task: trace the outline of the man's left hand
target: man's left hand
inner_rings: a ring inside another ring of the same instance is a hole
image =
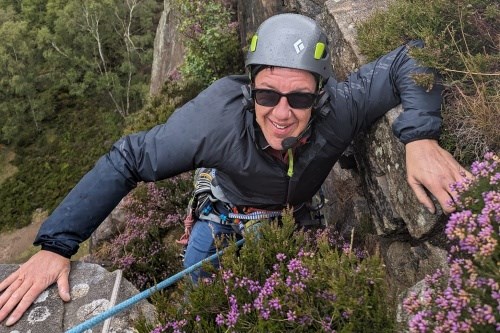
[[[450,153],[440,147],[436,140],[426,139],[406,143],[406,157],[407,181],[421,203],[433,214],[437,211],[431,199],[425,190],[426,189],[437,199],[444,212],[448,214],[453,212],[455,208],[449,204],[458,195],[451,190],[450,185],[466,177],[471,177],[471,174],[464,169],[453,157]]]

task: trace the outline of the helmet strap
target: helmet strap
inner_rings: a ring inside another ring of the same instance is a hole
[[[241,85],[241,89],[243,94],[242,104],[243,102],[244,107],[247,111],[254,112],[254,106],[255,108],[254,102],[252,96],[252,89],[250,84],[244,84],[246,85]]]

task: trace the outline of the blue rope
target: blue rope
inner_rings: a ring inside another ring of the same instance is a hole
[[[169,286],[188,274],[201,267],[204,262],[214,260],[226,250],[224,249],[212,255],[174,275],[166,279],[155,286],[148,289],[130,298],[84,322],[66,331],[66,333],[82,333],[122,311],[130,307],[136,303],[144,299],[149,297],[156,292]],[[236,242],[236,246],[241,246],[244,242],[244,238]]]

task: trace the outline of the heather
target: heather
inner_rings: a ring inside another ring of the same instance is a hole
[[[173,237],[181,231],[182,217],[190,194],[192,181],[191,174],[186,173],[159,183],[141,183],[133,192],[123,199],[122,208],[125,212],[124,224],[118,234],[107,243],[101,246],[95,255],[94,260],[109,262],[113,269],[122,269],[125,277],[141,290],[178,272],[181,268],[179,257],[180,248],[176,246]]]
[[[457,210],[450,216],[445,231],[451,246],[448,260],[449,264],[449,271],[440,270],[425,279],[425,288],[420,292],[411,292],[404,302],[404,309],[411,316],[408,325],[409,332],[487,332],[500,331],[500,248],[498,244],[500,227],[500,160],[498,154],[486,153],[482,161],[474,162],[471,167],[472,177],[456,183],[452,187],[457,193],[454,203]]]
[[[365,252],[355,248],[330,228],[307,231],[297,230],[292,218],[286,213],[281,224],[263,222],[258,230],[246,232],[244,245],[239,250],[233,242],[220,257],[221,267],[217,270],[205,263],[209,278],[203,280],[195,287],[187,277],[179,286],[178,291],[168,298],[157,297],[154,302],[159,312],[159,324],[154,328],[143,325],[140,331],[157,333],[162,332],[393,332],[392,308],[388,301],[383,268],[377,256],[368,256]]]

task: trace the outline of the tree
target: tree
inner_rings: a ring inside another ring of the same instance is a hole
[[[154,0],[25,0],[21,1],[13,0],[0,4],[0,62],[0,83],[2,99],[0,103],[0,116],[3,120],[0,129],[0,140],[9,143],[20,143],[40,130],[40,123],[66,104],[74,104],[77,99],[80,104],[108,106],[124,117],[141,107],[148,90],[155,26],[155,15],[158,11],[160,3]]]

